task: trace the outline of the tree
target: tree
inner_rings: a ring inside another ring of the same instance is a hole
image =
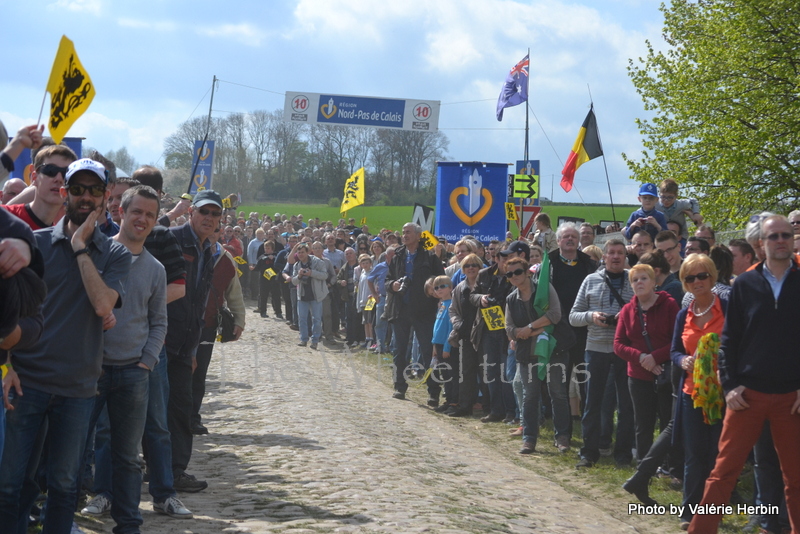
[[[126,147],[124,146],[117,151],[110,150],[103,155],[107,158],[115,163],[117,170],[122,170],[130,176],[140,166],[133,156],[128,152]]]
[[[795,0],[672,0],[671,5],[660,7],[665,17],[664,38],[669,48],[659,52],[648,42],[648,56],[629,63],[629,74],[648,111],[655,112],[654,118],[636,120],[646,147],[640,160],[623,155],[635,178],[642,182],[657,182],[668,177],[676,178],[686,194],[693,194],[701,198],[704,215],[718,225],[742,224],[752,212],[770,208],[784,213],[797,206],[800,195],[800,97],[798,92],[800,77],[800,7]]]

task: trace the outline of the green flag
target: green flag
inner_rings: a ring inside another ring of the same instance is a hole
[[[549,255],[545,252],[539,271],[538,283],[534,297],[533,305],[536,312],[539,317],[543,316],[549,309],[550,266]],[[535,348],[534,355],[538,357],[538,362],[540,365],[538,371],[538,376],[540,380],[545,380],[547,375],[547,368],[553,351],[556,345],[556,340],[553,335],[554,325],[548,325],[544,330],[537,338]]]

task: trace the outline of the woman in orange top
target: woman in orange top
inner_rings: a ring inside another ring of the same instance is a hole
[[[675,418],[675,438],[683,440],[685,455],[683,513],[680,518],[682,530],[686,530],[693,517],[688,505],[701,503],[705,482],[715,464],[723,421],[710,425],[705,423],[702,409],[694,407],[692,396],[694,389],[693,372],[697,346],[701,337],[711,332],[721,335],[727,307],[727,299],[710,291],[717,281],[718,271],[710,257],[703,254],[689,254],[678,272],[685,292],[694,294],[694,299],[678,313],[672,345],[671,356],[674,365],[683,369],[682,385]]]

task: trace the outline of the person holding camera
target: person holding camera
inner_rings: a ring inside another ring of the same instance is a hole
[[[396,340],[393,362],[394,399],[404,400],[407,388],[406,373],[414,369],[408,369],[407,351],[412,330],[416,335],[421,355],[420,362],[425,370],[431,363],[433,329],[438,305],[437,300],[426,295],[424,288],[425,283],[430,277],[444,274],[443,264],[432,251],[424,250],[420,245],[421,227],[414,223],[406,223],[402,229],[402,237],[403,245],[397,248],[390,264],[385,283],[387,298],[384,314],[392,326]],[[429,400],[433,401],[437,386],[431,380],[429,384]]]
[[[299,346],[304,347],[308,344],[309,338],[308,319],[310,314],[312,323],[310,348],[316,350],[322,333],[322,303],[329,291],[327,286],[328,272],[326,265],[322,260],[310,254],[307,243],[298,243],[294,249],[297,260],[294,265],[293,270],[292,283],[297,286],[297,304],[300,333],[300,339]]]
[[[592,467],[600,457],[599,447],[601,430],[601,410],[609,373],[613,375],[617,394],[618,414],[616,439],[613,455],[618,466],[629,466],[634,442],[634,428],[633,407],[627,384],[627,362],[614,353],[614,337],[620,310],[633,297],[633,290],[628,279],[628,273],[625,268],[626,248],[625,243],[618,239],[611,239],[605,244],[603,257],[605,268],[587,276],[582,283],[569,316],[570,324],[575,327],[588,326],[585,360],[588,379],[586,387],[586,403],[582,421],[584,444],[580,452],[581,459],[575,467],[580,468]]]

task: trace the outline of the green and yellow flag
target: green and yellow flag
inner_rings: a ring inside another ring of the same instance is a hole
[[[51,94],[50,114],[48,130],[55,143],[60,143],[74,122],[87,110],[95,95],[94,86],[88,74],[81,63],[76,53],[73,42],[63,35],[54,61],[46,89]]]
[[[365,195],[365,170],[363,166],[353,174],[345,183],[343,200],[341,206],[340,212],[344,213],[353,208],[364,203]]]

